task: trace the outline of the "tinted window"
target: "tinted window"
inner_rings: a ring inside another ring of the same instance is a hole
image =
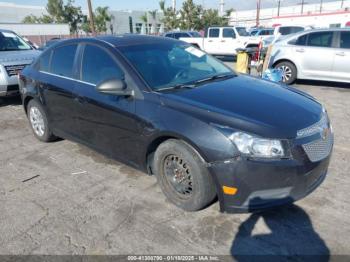
[[[189,34],[185,33],[180,33],[180,38],[185,37],[191,37]]]
[[[180,33],[174,33],[173,38],[178,39],[182,36],[181,35]]]
[[[260,33],[260,35],[272,35],[274,31],[272,30],[262,30]]]
[[[340,43],[340,48],[350,48],[350,32],[341,32]]]
[[[59,47],[54,50],[53,53],[51,61],[51,72],[54,74],[67,77],[72,77],[73,75],[73,67],[75,55],[77,49],[77,45],[68,45],[60,47]]]
[[[167,34],[166,33],[165,37],[173,38],[173,34],[171,33]]]
[[[50,51],[51,52],[47,52],[40,57],[39,59],[38,66],[38,70],[40,71],[49,72],[49,66],[51,55],[52,52]]]
[[[224,28],[223,31],[223,37],[226,38],[236,38],[234,30],[230,28]]]
[[[220,33],[220,29],[210,29],[209,32],[209,37],[214,38],[218,38]]]
[[[123,73],[111,56],[107,52],[96,46],[91,45],[87,45],[85,48],[83,57],[82,66],[82,80],[89,83],[97,84],[105,80],[116,78],[123,78]]]
[[[331,47],[332,44],[333,32],[319,32],[315,33],[310,33],[308,37],[308,46],[323,47]]]
[[[0,35],[0,51],[13,51],[28,50],[32,49],[24,40],[14,33],[10,32],[1,32]]]
[[[232,71],[220,62],[198,49],[187,44],[168,41],[165,43],[158,43],[123,46],[117,47],[136,69],[152,89],[157,90],[187,83],[191,83],[198,80],[207,78],[215,75],[232,74]]]
[[[303,31],[305,29],[302,27],[296,27],[290,26],[292,27],[281,27],[279,30],[280,34],[283,35],[287,35]]]
[[[249,36],[249,33],[247,32],[245,27],[236,27],[236,29],[239,35],[242,36]]]
[[[201,37],[201,35],[197,32],[190,32],[189,34],[193,37]]]
[[[297,39],[295,44],[298,45],[303,45],[301,46],[306,45],[307,37],[309,35],[305,34],[307,35],[303,35],[301,36]]]

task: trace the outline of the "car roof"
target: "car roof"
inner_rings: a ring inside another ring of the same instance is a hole
[[[0,32],[15,33],[13,31],[5,29],[0,29]]]
[[[58,43],[54,45],[55,47],[63,45],[69,43],[78,43],[86,41],[98,42],[98,41],[107,43],[115,47],[130,46],[149,44],[155,44],[164,43],[177,42],[178,40],[173,39],[160,36],[153,36],[133,34],[123,34],[125,35],[101,36],[95,37],[79,38],[57,41]]]

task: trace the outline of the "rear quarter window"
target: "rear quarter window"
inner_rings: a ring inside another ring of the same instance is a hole
[[[52,52],[50,51],[47,52],[40,56],[36,65],[36,67],[39,71],[48,72],[50,71],[50,61]]]

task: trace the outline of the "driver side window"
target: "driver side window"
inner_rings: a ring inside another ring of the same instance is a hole
[[[109,53],[99,47],[92,45],[85,45],[82,63],[82,81],[96,85],[106,80],[115,78],[122,79],[124,76],[123,72],[116,63]]]

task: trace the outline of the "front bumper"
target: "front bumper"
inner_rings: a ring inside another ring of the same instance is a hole
[[[0,65],[0,97],[3,96],[8,96],[17,95],[19,94],[18,77],[17,75],[13,75],[9,76],[4,66],[2,65]]]
[[[308,195],[320,185],[326,177],[331,155],[328,157],[319,162],[313,163],[305,159],[294,159],[270,161],[245,159],[240,157],[231,160],[209,164],[209,169],[217,185],[221,212],[236,213],[258,211],[294,202]],[[237,190],[236,194],[232,195],[223,194],[222,186],[235,187]]]

